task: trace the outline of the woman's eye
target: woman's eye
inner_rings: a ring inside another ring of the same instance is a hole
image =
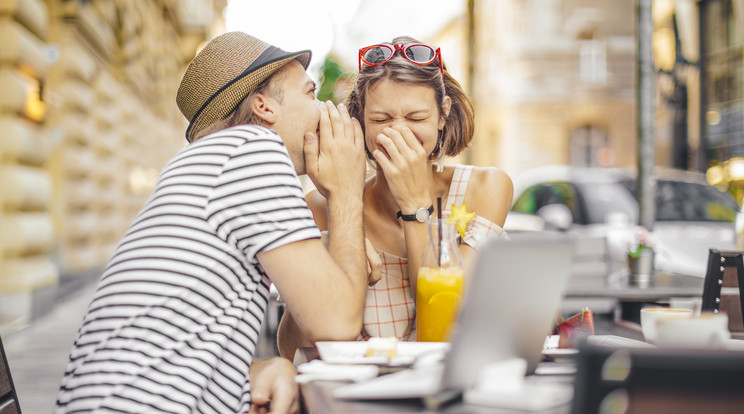
[[[371,119],[372,122],[377,123],[383,123],[388,122],[388,119]]]

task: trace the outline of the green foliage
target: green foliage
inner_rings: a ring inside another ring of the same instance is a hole
[[[336,83],[344,74],[340,64],[337,62],[335,57],[331,54],[326,56],[321,72],[319,92],[318,90],[317,98],[322,101],[332,100],[335,103],[338,103],[335,95]]]
[[[639,244],[636,249],[637,250],[629,251],[627,255],[635,259],[639,258],[641,255],[641,251],[645,249],[652,250],[652,248],[643,244]]]

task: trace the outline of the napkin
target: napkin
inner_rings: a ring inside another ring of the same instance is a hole
[[[744,340],[738,339],[727,339],[725,343],[725,347],[727,350],[731,350],[740,351],[744,350]]]
[[[587,338],[587,344],[619,348],[644,348],[655,347],[655,346],[646,342],[614,335],[595,335]]]
[[[376,377],[380,371],[377,365],[356,365],[330,364],[320,360],[315,360],[300,365],[296,368],[299,374],[294,379],[299,383],[305,383],[316,380],[339,381],[358,381],[365,380]]]
[[[474,387],[464,392],[463,398],[466,403],[524,411],[540,411],[545,409],[570,403],[573,397],[572,389],[569,385],[548,381],[544,378],[525,378],[527,361],[518,357],[484,366],[481,371]]]

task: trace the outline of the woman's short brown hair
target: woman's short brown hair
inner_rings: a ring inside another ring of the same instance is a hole
[[[384,64],[374,67],[363,65],[356,79],[353,90],[346,101],[346,105],[351,115],[359,120],[364,130],[364,120],[363,116],[367,95],[371,87],[383,80],[388,79],[398,82],[410,84],[427,86],[433,89],[441,116],[444,96],[449,96],[452,101],[450,113],[445,119],[445,126],[434,150],[429,158],[436,159],[442,155],[453,156],[458,154],[469,145],[474,133],[474,109],[471,101],[457,80],[451,76],[442,61],[443,73],[440,77],[439,63],[437,60],[426,66],[417,65],[397,55]],[[404,36],[395,38],[391,44],[403,44],[422,43],[412,38]]]

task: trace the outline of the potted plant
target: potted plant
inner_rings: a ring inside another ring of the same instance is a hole
[[[653,247],[652,234],[643,226],[638,226],[636,230],[636,236],[635,241],[631,245],[628,252],[628,264],[631,276],[631,281],[636,280],[646,280],[650,281],[654,271],[654,257],[655,253]]]

